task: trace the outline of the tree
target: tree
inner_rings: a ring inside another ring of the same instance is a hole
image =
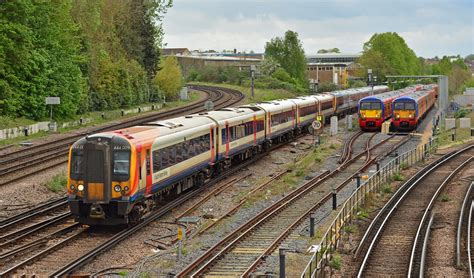
[[[338,48],[333,48],[331,49],[320,49],[316,52],[320,54],[331,53],[340,53],[340,49]]]
[[[298,34],[296,32],[290,30],[285,33],[284,38],[277,37],[266,43],[265,48],[265,53],[267,57],[271,58],[280,64],[283,69],[302,87],[306,87],[307,83],[306,76],[306,60],[304,51],[301,42],[298,38]]]
[[[320,84],[319,84],[317,89],[317,93],[329,92],[334,91],[337,89],[337,85],[331,82],[324,82]]]
[[[421,70],[419,61],[413,50],[409,48],[404,39],[394,32],[386,32],[388,33],[374,34],[369,41],[364,44],[363,49],[363,53],[359,60],[359,63],[363,64],[364,70],[360,73],[366,76],[366,69],[371,68],[374,74],[382,78],[384,78],[387,74],[410,75],[420,74]]]
[[[177,58],[173,56],[168,56],[161,61],[160,68],[154,79],[154,85],[156,89],[164,93],[166,100],[172,100],[177,98],[177,94],[182,86],[182,78],[181,70],[178,63]]]

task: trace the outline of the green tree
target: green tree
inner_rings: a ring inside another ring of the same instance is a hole
[[[182,82],[183,76],[182,78],[181,70],[177,61],[176,57],[172,56],[168,56],[161,61],[160,68],[154,79],[154,85],[156,89],[164,93],[166,100],[170,100],[177,99],[177,94],[183,85]]]
[[[265,52],[266,56],[278,62],[281,66],[300,86],[305,87],[307,86],[306,73],[306,60],[304,50],[296,32],[288,30],[283,38],[278,37],[271,39],[271,41],[266,43],[265,48]]]
[[[45,96],[56,96],[61,97],[61,104],[55,109],[57,117],[64,117],[75,113],[84,99],[84,80],[80,69],[84,61],[79,50],[79,41],[76,36],[77,29],[70,16],[72,2],[59,0],[41,1],[24,0],[22,1],[5,1],[0,6],[0,64],[0,100],[4,99],[4,106],[3,113],[12,116],[24,116],[34,119],[39,119],[48,115],[48,110],[44,102]]]
[[[333,48],[331,49],[320,49],[316,52],[320,54],[331,53],[340,53],[340,49],[338,48]]]
[[[289,82],[291,81],[291,77],[283,68],[279,68],[279,69],[275,71],[272,75],[272,77],[284,82]]]
[[[329,92],[337,90],[337,85],[331,82],[324,82],[320,84],[319,84],[317,89],[317,93]]]
[[[403,75],[415,75],[421,73],[421,67],[418,59],[413,50],[409,48],[404,39],[394,32],[386,32],[388,33],[374,34],[369,41],[364,44],[363,49],[363,53],[359,60],[365,69],[359,73],[366,77],[368,67],[372,69],[374,74],[383,78],[388,74]]]

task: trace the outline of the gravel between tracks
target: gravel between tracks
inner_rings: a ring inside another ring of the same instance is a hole
[[[272,194],[272,183],[262,190],[265,194],[264,199],[254,203],[250,206],[243,206],[232,216],[227,218],[204,234],[186,241],[184,248],[186,252],[184,258],[180,263],[176,263],[175,252],[163,251],[158,251],[153,247],[143,243],[153,237],[150,235],[158,233],[164,227],[156,223],[143,229],[123,243],[100,256],[96,260],[79,271],[81,273],[92,273],[109,266],[125,266],[134,265],[146,256],[156,256],[156,259],[147,261],[145,268],[153,278],[173,271],[176,272],[195,259],[205,250],[214,244],[221,238],[282,196]],[[201,205],[192,215],[200,216],[203,224],[207,221],[201,217],[204,215],[211,215],[216,219],[225,213],[232,207],[238,203],[242,194],[261,184],[274,174],[287,169],[287,164],[299,159],[310,150],[309,146],[313,141],[312,136],[305,136],[297,140],[296,144],[288,144],[270,153],[234,177],[238,177],[251,173],[251,176],[233,185],[221,194]],[[318,166],[318,171],[332,167],[336,167],[339,151],[338,149],[330,149],[335,153]],[[177,216],[193,205],[192,201],[181,208],[169,214],[160,220],[161,222],[172,221]],[[324,145],[327,149],[331,144],[342,145],[344,135],[327,138]],[[193,233],[198,231],[193,227]],[[318,172],[310,173],[315,176]],[[227,180],[234,178],[230,176]]]

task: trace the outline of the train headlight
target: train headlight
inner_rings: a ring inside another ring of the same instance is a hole
[[[70,187],[71,190],[74,190],[75,189],[75,185],[73,184],[71,184]]]
[[[412,114],[409,114],[409,117],[410,119],[414,117],[413,116]]]
[[[398,119],[401,117],[399,116],[401,115],[397,114],[394,116]]]
[[[78,188],[79,191],[83,191],[84,189],[84,185],[83,184],[79,184],[77,188]]]
[[[365,114],[361,114],[361,118],[364,119],[366,118]]]
[[[124,189],[125,191],[129,191],[129,187],[127,186],[125,186]]]
[[[120,192],[122,189],[120,185],[118,184],[114,186],[114,191],[116,192]]]

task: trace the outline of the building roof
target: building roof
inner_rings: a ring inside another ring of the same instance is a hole
[[[185,48],[162,48],[161,51],[162,55],[173,55],[187,53],[185,52],[190,53],[189,49]]]

